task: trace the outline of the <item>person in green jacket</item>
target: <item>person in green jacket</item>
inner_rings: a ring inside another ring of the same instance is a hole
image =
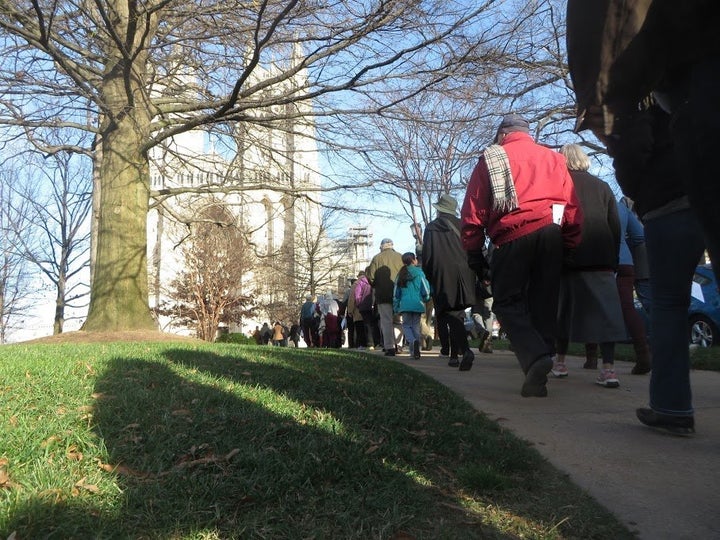
[[[402,328],[409,350],[415,359],[419,359],[421,355],[420,348],[422,338],[421,331],[421,318],[425,312],[425,305],[430,299],[430,286],[421,268],[417,267],[417,259],[414,253],[408,251],[402,255],[403,266],[399,271],[394,284],[393,299],[393,311],[402,315]]]

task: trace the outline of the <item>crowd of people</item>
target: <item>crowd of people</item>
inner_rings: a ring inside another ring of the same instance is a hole
[[[597,384],[610,389],[621,385],[614,363],[615,344],[630,339],[637,357],[631,375],[651,373],[650,407],[637,409],[637,417],[645,424],[682,436],[694,432],[688,377],[686,321],[692,271],[704,248],[704,235],[689,205],[671,203],[672,232],[662,216],[642,214],[645,227],[631,210],[627,197],[617,201],[609,185],[589,173],[590,160],[578,144],[565,145],[559,152],[534,142],[527,120],[513,113],[502,118],[494,143],[484,151],[470,178],[459,218],[457,201],[450,194],[442,194],[434,205],[437,213],[413,252],[397,253],[391,239],[384,239],[368,267],[353,280],[342,302],[350,347],[366,350],[382,346],[385,356],[396,356],[405,345],[414,359],[431,348],[436,335],[440,342],[440,357],[447,358],[449,366],[469,371],[474,360],[465,323],[469,308],[479,328],[480,351],[491,352],[491,322],[487,301],[508,337],[525,377],[520,392],[523,397],[546,397],[548,375],[563,379],[569,375],[565,360],[570,342],[585,344],[585,369],[598,369]],[[309,296],[299,315],[303,335],[308,346],[337,346],[337,303],[329,296],[324,303]],[[673,265],[683,273],[671,276],[660,248],[660,233],[675,240],[674,245],[662,248],[684,253]],[[651,320],[652,340],[633,302],[636,294]],[[648,208],[643,198],[634,207]],[[616,158],[616,168],[625,164]]]
[[[347,325],[349,346],[361,349],[382,348],[386,356],[396,356],[405,345],[414,358],[431,349],[435,335],[440,342],[440,356],[462,371],[470,370],[474,360],[465,324],[468,307],[477,325],[481,352],[491,352],[492,313],[497,317],[525,376],[519,393],[524,397],[547,397],[548,375],[563,379],[569,375],[565,360],[570,342],[585,344],[585,369],[598,370],[596,384],[610,389],[621,385],[614,363],[615,343],[631,338],[636,357],[632,375],[650,374],[649,406],[636,409],[641,423],[677,435],[693,434],[695,426],[689,375],[687,317],[693,271],[707,249],[717,276],[720,253],[720,215],[715,208],[720,183],[712,181],[714,164],[711,158],[718,144],[720,41],[716,37],[715,23],[720,19],[720,4],[702,0],[679,4],[649,0],[631,3],[609,0],[593,3],[568,0],[567,37],[569,67],[577,102],[577,130],[589,129],[605,144],[624,197],[618,202],[607,184],[589,173],[590,161],[580,145],[568,144],[558,152],[534,141],[528,120],[514,113],[502,117],[494,142],[483,151],[471,175],[458,218],[456,199],[443,193],[434,205],[437,213],[413,252],[398,253],[387,237],[369,265],[352,283],[339,307],[331,295],[318,301],[309,294],[301,310],[298,328],[309,347],[339,346],[343,320]],[[637,295],[650,320],[649,334],[633,303]]]

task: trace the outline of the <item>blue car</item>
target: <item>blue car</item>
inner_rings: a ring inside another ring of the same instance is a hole
[[[714,274],[710,265],[699,265],[693,278],[692,295],[689,311],[689,337],[691,344],[704,347],[720,344],[720,337],[718,333],[720,326],[720,294]]]

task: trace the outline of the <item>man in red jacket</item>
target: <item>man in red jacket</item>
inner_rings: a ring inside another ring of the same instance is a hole
[[[547,374],[553,366],[560,275],[563,257],[570,257],[581,236],[582,212],[563,156],[534,142],[529,133],[529,123],[518,115],[512,114],[504,117],[498,129],[496,143],[485,150],[471,176],[461,213],[462,239],[470,261],[476,268],[484,263],[482,252],[486,232],[495,247],[491,263],[492,287],[494,298],[493,310],[510,339],[513,349],[526,376],[521,391],[523,397],[546,397]]]

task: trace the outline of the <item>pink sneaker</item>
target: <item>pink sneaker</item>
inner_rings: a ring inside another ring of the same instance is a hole
[[[619,380],[616,375],[614,369],[601,369],[598,377],[596,380],[596,384],[603,386],[607,388],[615,388],[619,387]]]
[[[559,362],[555,361],[551,370],[552,375],[557,378],[563,378],[568,377],[569,372],[564,362]]]

